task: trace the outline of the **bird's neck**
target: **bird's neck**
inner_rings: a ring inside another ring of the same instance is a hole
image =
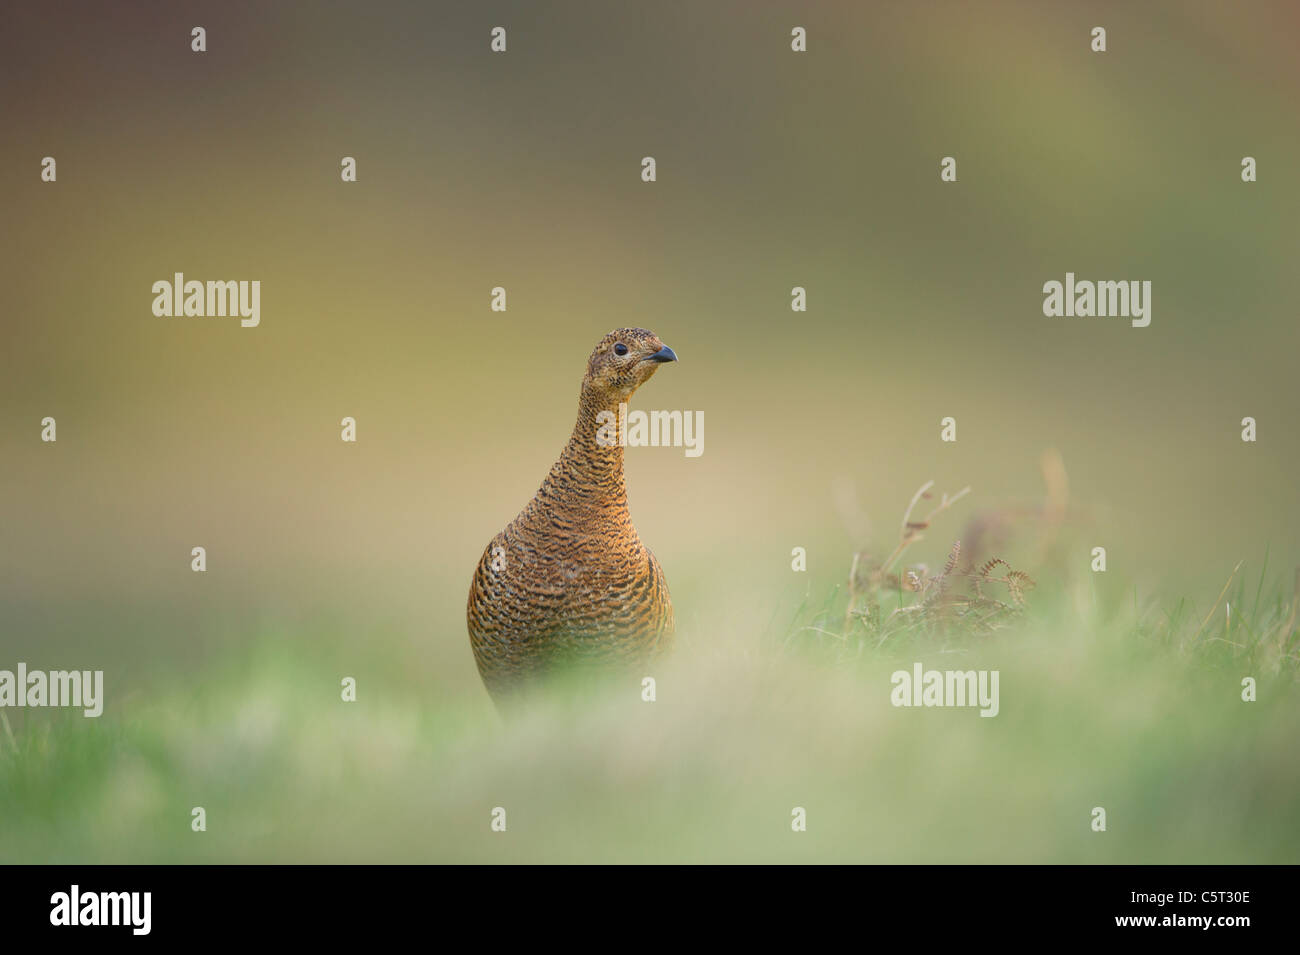
[[[576,421],[570,439],[543,486],[543,491],[555,493],[555,499],[577,509],[626,513],[626,495],[624,479],[624,452],[620,439],[619,404],[627,402],[627,397],[583,388]]]

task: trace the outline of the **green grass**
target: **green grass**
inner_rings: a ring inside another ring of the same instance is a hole
[[[470,681],[443,679],[408,663],[411,634],[388,630],[373,637],[372,659],[391,661],[359,678],[358,702],[342,703],[338,679],[349,670],[344,640],[319,629],[269,632],[192,673],[158,671],[95,720],[66,711],[24,711],[10,741],[0,737],[0,861],[9,862],[462,861],[1290,862],[1300,861],[1300,764],[1294,758],[1300,706],[1295,687],[1295,596],[1286,585],[1263,579],[1251,585],[1238,573],[1220,601],[1106,604],[1090,592],[1039,584],[1023,609],[986,632],[970,633],[947,615],[885,635],[866,613],[839,634],[848,598],[829,580],[808,585],[802,606],[769,593],[768,631],[702,632],[683,626],[679,651],[658,673],[658,701],[642,703],[639,683],[613,688],[602,698],[576,705],[557,692],[504,721]],[[890,673],[917,660],[936,669],[999,669],[1001,713],[989,720],[972,709],[905,709],[889,705]],[[789,830],[794,806],[808,809],[808,832]],[[506,807],[508,831],[490,832],[490,812]],[[1107,809],[1108,832],[1089,829],[1094,806]],[[1258,680],[1258,702],[1240,699],[1244,676]],[[191,810],[206,808],[207,832],[191,832]]]

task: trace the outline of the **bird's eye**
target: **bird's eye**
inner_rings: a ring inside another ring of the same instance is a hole
[[[614,351],[616,355],[622,356],[627,354],[628,350],[627,346],[621,342],[614,345]]]

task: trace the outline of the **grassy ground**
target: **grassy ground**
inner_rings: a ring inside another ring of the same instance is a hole
[[[359,677],[357,702],[342,702],[338,682],[351,666],[344,640],[315,627],[270,630],[203,666],[201,682],[182,672],[157,671],[96,721],[65,711],[13,711],[13,739],[0,739],[0,856],[6,862],[462,861],[1300,862],[1300,764],[1294,759],[1300,704],[1295,685],[1295,599],[1289,584],[1235,575],[1218,603],[1107,606],[1092,593],[1038,583],[1024,605],[984,632],[955,619],[960,600],[920,617],[890,608],[924,601],[925,591],[900,590],[896,576],[867,574],[854,584],[854,613],[842,588],[826,580],[808,583],[802,601],[769,593],[771,625],[739,632],[682,628],[680,652],[657,675],[657,701],[642,702],[640,685],[616,686],[595,703],[567,704],[561,692],[504,721],[469,680],[439,683],[404,655],[409,634],[394,630],[373,635],[371,659],[390,662]],[[890,673],[915,661],[937,669],[999,669],[1001,713],[990,720],[972,709],[892,708]],[[791,832],[792,808],[807,809],[807,832]],[[1241,680],[1258,680],[1258,702],[1243,703]],[[1107,832],[1090,830],[1094,806],[1107,810]],[[506,808],[506,833],[489,829],[493,808]],[[206,809],[207,831],[190,831],[194,806]]]

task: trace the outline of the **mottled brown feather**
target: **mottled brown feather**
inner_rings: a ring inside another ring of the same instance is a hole
[[[593,350],[582,385],[577,420],[568,443],[528,506],[486,546],[472,580],[467,607],[467,622],[472,650],[483,682],[495,700],[563,665],[640,666],[671,646],[675,621],[665,578],[658,561],[642,542],[629,515],[624,480],[622,446],[603,447],[597,442],[599,412],[614,413],[671,353],[655,335],[643,329],[627,328],[612,331]],[[627,355],[617,355],[618,345],[626,346]]]

